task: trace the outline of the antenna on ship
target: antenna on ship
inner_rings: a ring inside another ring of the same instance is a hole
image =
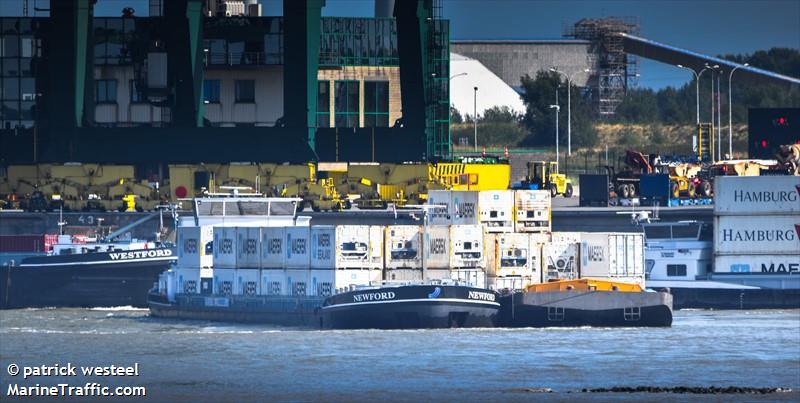
[[[63,232],[63,227],[67,224],[63,219],[63,206],[61,207],[59,207],[59,220],[57,224],[59,227],[59,235],[64,235]]]

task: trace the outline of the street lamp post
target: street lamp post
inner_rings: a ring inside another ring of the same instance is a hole
[[[556,129],[556,166],[558,170],[559,164],[559,116],[560,106],[555,104],[552,105],[548,105],[550,109],[555,109],[556,113],[556,125],[555,123]]]
[[[720,77],[724,71],[720,69],[717,74],[717,92],[716,96],[717,106],[717,125],[718,129],[717,132],[718,148],[718,155],[722,157],[721,150],[721,96]]]
[[[476,152],[478,151],[477,136],[477,94],[478,88],[476,85],[474,88],[474,112],[473,116],[474,130],[474,151]]]
[[[719,132],[719,127],[715,123],[715,114],[714,112],[715,108],[714,75],[715,71],[719,69],[719,65],[715,65],[711,66],[705,63],[705,68],[710,69],[711,75],[711,103],[711,131],[710,136],[713,140],[715,129],[715,125],[717,133]],[[712,157],[712,161],[716,161],[721,159],[720,151],[721,149],[719,144],[717,144],[717,151],[716,158],[713,157],[713,147],[711,150]],[[719,143],[719,138],[716,142]]]
[[[677,67],[691,71],[695,77],[696,85],[696,124],[699,130],[700,121],[699,100],[699,79],[703,72],[707,70],[707,68],[704,68],[698,72],[693,69],[679,64]],[[695,130],[692,140],[693,150],[696,154],[698,151],[698,145],[697,132]]]
[[[572,75],[569,75],[553,67],[554,68],[550,68],[550,71],[555,72],[559,74],[563,74],[567,78],[568,106],[568,155],[571,155],[571,89]],[[591,71],[587,68],[582,71],[587,73]]]
[[[742,65],[736,66],[730,71],[729,76],[729,85],[728,89],[729,95],[729,102],[728,106],[729,110],[729,154],[731,158],[733,157],[732,152],[732,92],[732,85],[731,87],[733,73],[739,68],[749,66],[749,63],[745,63]]]

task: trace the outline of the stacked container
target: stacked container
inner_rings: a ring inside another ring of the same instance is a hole
[[[489,284],[499,290],[507,289],[512,290],[518,290],[523,289],[529,285],[541,282],[541,243],[532,241],[532,234],[518,233],[505,234],[487,235],[487,271],[490,279]]]
[[[311,270],[309,274],[311,288],[308,295],[324,296],[325,297],[333,295],[336,288],[336,282],[335,278],[336,270],[336,231],[335,226],[315,226],[310,228],[311,238],[311,249],[310,264]]]
[[[428,194],[428,204],[440,206],[440,208],[433,209],[428,213],[429,224],[434,225],[473,225],[479,223],[479,192],[475,191],[430,190]]]
[[[428,226],[423,228],[423,232],[425,259],[425,273],[423,273],[425,280],[430,279],[437,280],[450,278],[450,230],[449,226]]]
[[[214,227],[213,230],[213,285],[215,294],[229,295],[233,295],[235,291],[235,275],[237,264],[238,251],[237,238],[237,227]]]
[[[286,286],[284,295],[301,296],[305,296],[309,294],[311,290],[308,284],[311,252],[311,248],[310,227],[285,227],[285,236],[286,256],[284,261]]]
[[[713,276],[719,279],[753,286],[791,288],[800,287],[800,208],[800,176],[760,176],[756,177],[720,177],[715,180],[714,243],[715,266]]]
[[[580,254],[581,260],[579,277],[583,278],[588,277],[612,281],[619,281],[629,283],[634,283],[644,286],[644,238],[642,234],[634,233],[582,233],[580,241]]]
[[[455,280],[465,281],[476,287],[486,287],[486,278],[485,274],[486,262],[484,247],[484,238],[483,225],[454,225],[450,226],[450,260],[451,278]]]
[[[383,263],[383,227],[379,226],[355,225],[341,225],[336,227],[335,245],[336,281],[336,288],[347,288],[353,285],[367,285],[381,282]]]
[[[480,223],[486,227],[486,231],[490,233],[508,233],[514,231],[514,190],[497,190],[495,191],[483,191],[479,192],[479,211]]]
[[[387,226],[385,236],[385,258],[386,262],[385,267],[384,280],[389,281],[418,281],[422,280],[422,230],[421,226],[405,225]]]
[[[514,207],[516,215],[515,226],[515,232],[549,232],[551,229],[551,199],[550,192],[546,190],[515,190],[515,196]]]
[[[260,265],[260,282],[259,293],[262,295],[286,295],[288,291],[286,284],[285,261],[287,253],[286,246],[286,227],[263,227],[261,230],[261,242],[260,250],[261,254]]]
[[[214,231],[212,226],[199,226],[197,227],[179,227],[177,233],[178,264],[180,267],[191,268],[211,267],[213,263],[213,250],[206,251],[206,246],[213,242],[213,233]]]
[[[542,246],[542,255],[543,275],[542,282],[577,279],[579,274],[578,265],[578,243],[568,242],[559,242],[553,241]]]

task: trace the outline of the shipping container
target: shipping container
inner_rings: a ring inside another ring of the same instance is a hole
[[[552,232],[550,238],[552,243],[581,243],[581,237],[583,233],[579,232]]]
[[[6,253],[15,252],[47,252],[45,245],[45,239],[49,235],[0,235],[0,252]],[[52,236],[47,240],[52,243]]]
[[[451,270],[451,279],[455,280],[473,287],[482,288],[487,288],[486,275],[484,271],[480,269],[458,269],[454,270]]]
[[[451,243],[450,252],[450,269],[471,268],[476,268],[485,269],[486,265],[484,252],[483,227],[480,225],[452,225],[450,228],[450,239]]]
[[[486,231],[490,233],[505,233],[514,231],[514,190],[494,190],[492,191],[483,191],[479,192],[479,202],[478,209],[480,213],[480,223],[486,227]]]
[[[178,281],[178,292],[188,294],[196,294],[200,293],[200,279],[201,277],[200,268],[182,268],[177,271]]]
[[[387,226],[386,231],[385,253],[387,269],[410,268],[420,269],[422,266],[421,233],[422,229],[420,226],[406,225]]]
[[[476,225],[480,224],[479,217],[479,191],[451,191],[451,204],[452,208],[451,217],[451,224],[456,225]]]
[[[309,295],[316,296],[327,297],[333,295],[336,283],[335,278],[337,271],[333,269],[312,269],[309,273],[311,287]]]
[[[383,227],[379,226],[353,225],[341,225],[336,227],[336,268],[360,268],[383,269]]]
[[[286,270],[282,269],[263,269],[259,271],[260,273],[260,285],[259,289],[260,295],[267,295],[271,296],[286,295],[291,291],[286,288]]]
[[[531,285],[531,279],[519,276],[507,276],[505,277],[490,277],[488,280],[488,288],[498,291],[503,291],[524,290],[529,285]]]
[[[288,269],[286,272],[286,290],[288,291],[288,295],[295,296],[305,296],[310,295],[310,287],[309,280],[310,270],[306,269]]]
[[[378,269],[335,269],[335,281],[337,290],[349,289],[352,286],[377,285],[382,281],[382,270]]]
[[[237,227],[213,227],[214,248],[213,261],[214,268],[227,269],[233,269],[237,267]]]
[[[260,267],[264,269],[283,269],[285,265],[285,261],[287,253],[285,250],[285,236],[286,227],[263,227],[261,230],[261,258]]]
[[[487,274],[498,277],[513,276],[520,276],[533,278],[535,276],[540,276],[541,259],[540,244],[531,242],[530,234],[522,233],[512,233],[508,234],[496,234],[485,238],[487,242]]]
[[[308,270],[310,267],[310,231],[309,227],[286,227],[285,233],[286,237],[285,246],[286,244],[286,257],[284,263],[284,267],[288,269],[303,269]]]
[[[311,227],[311,268],[316,269],[328,269],[333,270],[336,266],[335,254],[336,236],[336,230],[334,226],[324,225],[326,226],[315,226]]]
[[[800,214],[800,176],[750,176],[746,177],[728,176],[720,176],[714,180],[714,215],[785,215]]]
[[[243,269],[236,269],[234,293],[235,295],[250,296],[255,296],[259,294],[259,282],[260,272],[258,269],[247,268]]]
[[[235,275],[236,270],[232,268],[215,268],[213,270],[213,283],[215,288],[214,291],[215,294],[232,295],[234,291]]]
[[[179,227],[177,231],[178,266],[182,268],[192,268],[211,267],[213,263],[213,235],[214,231],[212,226],[195,226],[193,227]]]
[[[516,213],[515,228],[515,232],[549,232],[551,229],[551,196],[549,190],[517,190],[514,192],[515,198],[515,215]]]
[[[423,279],[422,268],[395,268],[391,269],[387,268],[384,272],[384,281],[393,282],[421,282]]]
[[[260,266],[261,250],[261,228],[257,227],[237,227],[236,231],[237,235],[237,268],[248,269],[258,269]]]
[[[450,265],[450,226],[427,226],[423,228],[423,236],[425,240],[425,266],[427,270],[436,269],[441,269],[449,271]],[[446,278],[449,278],[449,274]]]
[[[429,190],[427,204],[438,206],[440,207],[429,210],[428,215],[428,223],[431,225],[447,225],[451,224],[452,200],[451,191],[445,190]]]
[[[797,215],[775,216],[717,216],[714,220],[714,250],[716,255],[735,254],[751,254],[755,255],[762,254],[768,255],[775,254],[800,254],[800,214]]]
[[[546,282],[554,280],[578,279],[578,243],[559,243],[553,242],[542,245],[542,257],[544,270],[542,282]]]
[[[789,274],[795,276],[800,276],[800,252],[794,254],[780,255],[751,255],[747,254],[716,256],[714,260],[714,273],[738,273],[753,274],[784,275]]]
[[[450,269],[448,268],[444,269],[440,268],[427,268],[423,276],[425,281],[432,280],[450,280]]]
[[[597,278],[614,277],[640,277],[644,275],[644,243],[643,234],[635,233],[581,233],[580,250],[581,263],[579,267],[579,277],[593,277]]]

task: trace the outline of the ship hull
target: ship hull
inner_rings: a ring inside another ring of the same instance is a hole
[[[758,289],[682,288],[673,287],[668,289],[673,296],[673,309],[800,309],[800,289]],[[663,291],[668,288],[652,287],[657,291]]]
[[[319,319],[317,313],[325,297],[260,296],[187,295],[183,294],[175,296],[174,301],[170,302],[165,295],[151,292],[148,296],[148,305],[152,316],[162,318],[230,322],[271,324],[289,326],[312,327],[316,328],[320,326]]]
[[[147,307],[147,292],[158,279],[159,274],[168,269],[174,258],[162,256],[151,258],[114,260],[110,258],[108,253],[64,256],[45,256],[26,259],[20,266],[8,266],[0,267],[0,308],[7,309],[38,307],[101,307],[124,306]],[[162,254],[174,255],[174,251],[167,249]]]
[[[342,293],[328,299],[321,310],[321,328],[326,329],[406,329],[472,327],[495,327],[500,306],[495,293],[488,290],[468,287],[419,285],[415,286],[385,287],[376,289],[359,290]]]
[[[665,293],[643,292],[597,292],[575,291],[560,291],[556,292],[531,292],[515,293],[501,297],[502,308],[500,318],[500,325],[507,327],[577,327],[581,326],[604,327],[669,327],[672,323],[672,295]]]

